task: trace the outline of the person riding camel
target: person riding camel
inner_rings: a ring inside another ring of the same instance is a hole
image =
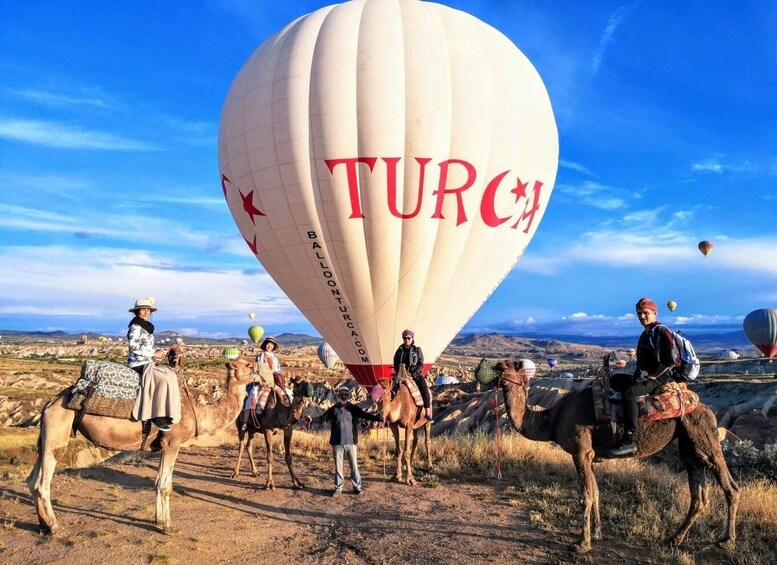
[[[644,328],[639,338],[636,353],[636,368],[633,375],[624,374],[622,378],[613,380],[610,385],[621,393],[624,421],[624,433],[620,444],[608,452],[609,457],[621,457],[635,454],[637,450],[634,440],[639,413],[637,397],[652,394],[658,389],[672,380],[672,370],[680,363],[675,341],[669,329],[657,321],[657,304],[649,298],[640,298],[636,305],[637,318]]]
[[[248,419],[252,410],[256,410],[257,416],[264,410],[264,404],[259,405],[262,385],[270,387],[277,385],[285,391],[291,403],[293,399],[292,391],[286,387],[285,380],[281,371],[281,364],[274,352],[279,345],[274,337],[266,337],[260,345],[260,353],[256,356],[257,366],[256,372],[260,377],[260,383],[249,383],[246,387],[247,395],[244,402],[242,416],[242,429],[246,431]],[[267,400],[266,395],[262,398],[265,404]]]
[[[395,353],[393,361],[394,372],[398,375],[400,365],[404,365],[416,384],[422,396],[426,419],[431,423],[434,423],[432,416],[432,397],[426,380],[423,375],[424,357],[421,348],[415,344],[413,331],[409,329],[405,329],[402,333],[403,342],[398,348]]]
[[[133,417],[142,422],[150,421],[163,432],[169,431],[172,423],[180,420],[181,414],[180,394],[177,377],[174,372],[155,370],[154,361],[163,357],[155,353],[154,326],[150,319],[152,312],[157,311],[152,297],[137,299],[134,306],[128,310],[135,315],[128,325],[128,350],[127,365],[141,376],[141,387],[138,398],[133,409]]]

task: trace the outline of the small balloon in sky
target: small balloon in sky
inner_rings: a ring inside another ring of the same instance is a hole
[[[254,343],[258,343],[262,337],[264,333],[264,329],[260,326],[251,326],[248,330],[248,335]]]
[[[249,312],[248,315],[249,319],[252,320],[255,318],[255,313],[253,312]]]
[[[331,369],[335,364],[339,358],[333,348],[325,341],[318,346],[317,353],[319,358],[327,369]]]
[[[667,302],[667,307],[670,311],[674,311],[677,307],[677,302],[672,300],[671,300]]]
[[[244,346],[248,344],[248,340],[244,339],[241,342]]]
[[[710,253],[714,246],[712,242],[707,240],[699,241],[698,247],[699,251],[706,257]]]
[[[552,357],[551,357],[547,359],[547,364],[550,366],[548,367],[554,368],[558,363],[557,359]]]

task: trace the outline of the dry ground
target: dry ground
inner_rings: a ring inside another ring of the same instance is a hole
[[[25,485],[17,480],[2,483],[0,545],[3,563],[27,565],[33,563],[90,564],[275,562],[332,563],[463,563],[500,561],[530,563],[638,563],[651,562],[648,550],[611,539],[599,544],[592,554],[576,561],[566,550],[573,537],[532,523],[532,502],[522,503],[506,488],[511,481],[454,482],[428,477],[418,486],[410,487],[385,481],[381,462],[368,461],[363,465],[364,493],[359,497],[346,490],[338,499],[330,496],[332,478],[331,461],[297,458],[297,465],[307,487],[301,491],[290,490],[286,469],[277,474],[278,490],[263,491],[261,478],[229,478],[236,450],[231,447],[194,447],[182,452],[176,470],[172,512],[178,535],[166,536],[157,532],[153,524],[153,485],[158,457],[153,455],[123,454],[96,467],[56,474],[53,487],[54,506],[65,532],[51,539],[38,534],[37,520]]]

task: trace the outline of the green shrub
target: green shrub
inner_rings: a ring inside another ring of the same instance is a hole
[[[746,440],[736,444],[732,444],[728,442],[723,442],[722,448],[728,467],[735,479],[740,480],[765,479],[777,483],[777,444],[766,445],[763,450],[757,449],[750,440]]]

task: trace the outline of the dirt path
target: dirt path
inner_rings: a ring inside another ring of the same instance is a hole
[[[128,454],[97,467],[56,474],[53,487],[53,499],[64,533],[53,538],[40,537],[36,518],[25,485],[16,482],[2,485],[0,544],[0,558],[4,563],[29,565],[35,563],[88,564],[283,562],[324,563],[460,563],[508,561],[525,563],[600,562],[646,562],[643,551],[610,542],[601,542],[591,555],[575,561],[566,550],[573,536],[541,529],[530,522],[530,508],[501,493],[504,484],[491,481],[480,483],[430,482],[413,488],[384,481],[382,468],[363,470],[365,492],[360,498],[347,491],[338,498],[331,498],[331,462],[298,460],[297,465],[307,488],[301,492],[289,489],[286,468],[276,475],[277,491],[262,491],[262,478],[229,479],[235,449],[223,447],[193,447],[181,452],[175,474],[175,492],[172,502],[173,522],[180,531],[175,537],[158,534],[153,524],[153,488],[157,457]],[[630,561],[636,554],[642,554],[640,561]]]

